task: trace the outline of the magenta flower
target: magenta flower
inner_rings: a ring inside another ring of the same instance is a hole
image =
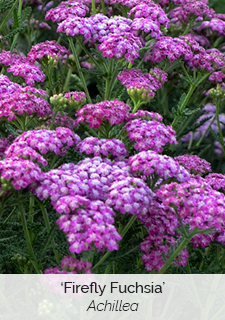
[[[131,110],[130,106],[121,101],[116,100],[108,101],[103,101],[99,103],[86,105],[79,109],[76,114],[77,118],[76,120],[76,124],[79,124],[85,121],[87,123],[88,123],[91,128],[99,128],[103,121],[107,121],[108,122],[112,125],[119,124],[123,123],[125,121],[129,114],[130,108]]]

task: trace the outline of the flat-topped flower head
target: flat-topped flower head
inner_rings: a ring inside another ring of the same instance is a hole
[[[130,63],[134,63],[134,60],[138,58],[139,56],[139,51],[143,46],[143,44],[140,38],[133,33],[131,32],[123,32],[125,33],[115,34],[111,34],[104,37],[102,43],[98,45],[98,49],[102,52],[103,57],[111,58],[115,57],[115,58],[119,59],[123,57]]]
[[[141,101],[148,102],[151,98],[155,96],[156,91],[162,86],[162,82],[167,80],[167,75],[164,71],[157,68],[153,68],[155,69],[151,69],[149,73],[142,74],[141,69],[137,69],[123,70],[117,77],[121,82],[127,89],[128,94],[136,101]]]
[[[45,80],[45,75],[38,66],[35,65],[27,61],[25,62],[17,63],[10,66],[7,70],[9,72],[13,73],[14,76],[18,76],[25,79],[25,81],[28,85],[33,86],[34,86],[35,82],[44,82]]]
[[[128,135],[129,140],[134,143],[134,149],[141,151],[146,151],[152,149],[153,151],[161,153],[163,150],[163,146],[168,143],[173,144],[178,144],[175,136],[175,132],[171,126],[166,126],[162,123],[153,119],[148,121],[140,119],[135,119],[130,121],[124,126],[124,130],[126,130]]]
[[[11,94],[21,88],[22,87],[18,84],[10,81],[10,79],[6,76],[1,74],[0,77],[0,95],[3,94]]]
[[[49,56],[56,60],[65,61],[71,52],[63,46],[59,45],[56,41],[48,41],[47,39],[47,41],[39,43],[33,46],[27,56],[28,61],[32,63],[36,62],[34,61],[39,61],[46,57],[46,58]]]
[[[128,151],[125,146],[123,142],[117,139],[100,139],[93,137],[88,137],[81,141],[79,145],[79,151],[88,155],[98,156],[105,157],[110,157],[114,158],[118,160],[121,160],[128,156]]]
[[[39,130],[33,130],[25,132],[14,140],[14,141],[6,151],[6,155],[10,158],[11,153],[14,153],[14,148],[21,146],[21,148],[26,145],[34,150],[39,152],[43,155],[47,154],[48,152],[52,152],[59,155],[63,155],[66,154],[67,150],[72,146],[76,148],[80,141],[80,137],[67,128],[61,127],[57,127],[56,130],[49,130],[45,129]]]
[[[140,1],[140,3],[136,5],[132,8],[128,14],[128,17],[134,16],[134,18],[146,18],[151,19],[160,26],[160,25],[165,26],[168,28],[169,26],[169,21],[170,21],[166,14],[160,5],[156,4],[152,5],[152,6],[147,4],[147,3]]]
[[[141,216],[146,214],[153,198],[154,194],[143,180],[138,178],[131,177],[127,177],[122,180],[114,182],[109,189],[107,196],[106,204],[113,208],[114,210],[118,211],[122,214],[132,214],[130,215],[136,214],[137,216]]]
[[[88,123],[91,128],[99,128],[103,121],[107,121],[108,122],[112,125],[119,124],[123,123],[126,119],[131,109],[131,107],[123,102],[116,99],[114,100],[108,101],[104,101],[94,104],[89,104],[84,106],[80,109],[77,111],[76,116],[77,116],[76,123],[77,125],[83,122],[84,122]]]
[[[78,196],[66,196],[59,198],[54,207],[58,213],[65,213],[57,221],[57,223],[62,230],[67,234],[67,238],[70,245],[69,250],[72,252],[80,253],[84,251],[92,249],[92,243],[96,246],[98,250],[108,249],[109,250],[118,250],[118,245],[117,243],[121,238],[113,224],[114,220],[113,216],[115,215],[114,211],[108,206],[101,201],[91,201],[84,197]]]
[[[83,1],[83,3],[82,3],[78,1],[74,1],[68,0],[70,1],[62,1],[58,6],[47,11],[45,18],[47,20],[51,20],[54,22],[60,22],[64,20],[69,17],[73,18],[74,17],[83,17],[89,12],[89,8],[87,6],[87,1]]]
[[[147,177],[149,176],[155,178],[155,174],[159,178],[163,178],[163,180],[167,180],[173,178],[180,182],[184,182],[190,180],[190,175],[188,171],[174,159],[166,155],[161,155],[153,151],[144,151],[130,157],[128,163],[133,171],[141,174]]]
[[[14,189],[19,190],[22,188],[26,188],[27,187],[34,182],[37,181],[42,178],[42,174],[43,174],[39,166],[31,161],[13,157],[13,158],[1,160],[0,163],[0,173],[1,179],[3,178],[9,182],[11,183],[14,188]]]
[[[20,115],[26,114],[30,116],[36,114],[39,118],[47,115],[51,115],[53,112],[49,104],[43,97],[38,95],[42,95],[46,92],[37,88],[33,90],[29,87],[21,88],[15,91],[10,94],[5,93],[1,95],[0,104],[0,118],[5,118],[9,121],[15,120]]]
[[[211,172],[211,166],[209,162],[195,155],[182,155],[174,158],[179,164],[185,168],[192,174],[204,174],[208,172]]]

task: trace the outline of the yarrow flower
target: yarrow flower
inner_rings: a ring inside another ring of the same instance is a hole
[[[204,177],[205,180],[212,188],[221,192],[224,192],[225,190],[225,175],[217,173],[211,173]]]
[[[110,58],[115,57],[118,59],[122,58],[124,55],[124,57],[128,62],[133,63],[135,59],[139,57],[139,55],[138,51],[143,47],[143,43],[141,42],[140,37],[136,36],[132,33],[126,32],[118,34],[112,34],[104,37],[103,41],[99,46],[98,44],[98,49],[103,52],[102,53],[103,57],[107,57]]]
[[[167,81],[167,75],[164,71],[157,68],[153,68],[155,69],[151,69],[149,73],[142,74],[141,69],[135,69],[125,70],[120,73],[117,77],[121,82],[127,89],[128,93],[135,101],[142,100],[147,102],[149,98],[154,97],[156,92],[162,85],[162,81]]]
[[[77,111],[76,116],[77,116],[76,123],[77,125],[85,121],[87,123],[88,123],[91,128],[99,128],[103,121],[107,121],[108,122],[112,125],[119,124],[123,123],[126,119],[128,115],[130,110],[130,106],[121,101],[116,100],[108,101],[103,101],[99,103],[86,105]]]
[[[70,52],[70,50],[69,50],[64,47],[60,45],[55,41],[44,41],[46,42],[39,43],[33,46],[27,56],[27,60],[34,64],[35,61],[39,61],[45,57],[49,56],[57,60],[65,61],[68,56],[69,56]]]
[[[9,121],[15,120],[19,116],[25,114],[23,113],[30,115],[37,114],[38,117],[42,117],[46,115],[51,115],[53,112],[48,103],[43,97],[39,97],[35,94],[45,93],[43,90],[37,89],[31,90],[29,86],[24,88],[20,87],[9,95],[8,93],[1,94],[0,105],[0,118],[5,118]],[[32,93],[32,91],[35,92],[36,93]]]
[[[111,155],[114,159],[121,160],[128,156],[128,151],[125,146],[123,142],[117,139],[111,139],[113,140],[105,139],[100,139],[93,137],[88,137],[81,141],[79,145],[79,151],[82,153],[86,153],[87,155],[100,156],[107,157]]]
[[[39,67],[33,64],[29,63],[29,61],[27,61],[23,63],[17,63],[10,66],[7,70],[8,72],[12,72],[14,76],[19,76],[25,79],[26,83],[29,85],[34,86],[35,82],[44,82],[45,80],[45,74],[41,71]]]
[[[174,158],[180,165],[185,167],[190,173],[195,174],[204,174],[208,172],[211,172],[211,166],[209,162],[195,155],[182,155]]]
[[[139,119],[135,119],[130,121],[124,126],[124,130],[126,130],[128,135],[129,140],[135,143],[134,146],[135,149],[141,151],[146,151],[150,149],[154,151],[159,153],[163,151],[163,146],[168,143],[173,144],[171,143],[178,144],[175,136],[175,132],[171,126],[166,126],[162,123],[155,120],[150,120],[150,121]]]
[[[148,187],[142,179],[131,177],[127,177],[120,181],[113,182],[109,190],[107,195],[107,199],[105,203],[122,214],[126,214],[127,213],[132,215],[134,214],[139,215],[145,215],[151,203],[154,194]]]
[[[61,268],[64,270],[59,270],[59,268],[50,268],[46,269],[44,273],[47,274],[84,274],[82,273],[88,274],[92,274],[91,269],[92,265],[91,263],[87,261],[77,260],[74,258],[69,256],[65,256],[61,261]]]
[[[3,94],[11,94],[21,88],[22,87],[18,84],[10,81],[8,77],[6,76],[1,74],[0,77],[0,95]]]
[[[78,196],[70,197],[72,196],[66,196],[59,198],[55,205],[55,209],[60,213],[66,212],[57,221],[57,223],[62,230],[67,234],[68,241],[70,244],[69,251],[79,253],[87,250],[91,250],[91,244],[94,243],[98,250],[108,249],[109,250],[117,250],[118,246],[117,241],[121,240],[121,238],[113,224],[114,222],[113,216],[115,215],[112,209],[101,201],[91,201],[84,197]]]
[[[73,18],[74,17],[83,17],[89,12],[89,8],[86,5],[85,0],[82,4],[80,1],[74,1],[68,0],[70,1],[63,1],[56,7],[49,10],[46,14],[45,19],[47,20],[51,20],[54,22],[60,22],[64,20],[69,17]]]
[[[5,159],[1,161],[0,162],[0,172],[1,180],[3,178],[9,182],[12,183],[13,187],[17,190],[20,190],[21,188],[25,188],[27,187],[34,182],[39,180],[42,176],[42,172],[39,166],[31,161],[29,160],[25,160],[18,158],[15,157],[11,159]]]
[[[146,18],[151,19],[156,23],[159,25],[162,25],[166,27],[167,29],[169,26],[169,19],[164,11],[158,4],[150,5],[149,5],[143,1],[133,7],[128,14],[128,17],[132,16],[133,14],[134,18]]]
[[[180,182],[184,182],[189,180],[190,176],[189,172],[174,159],[166,155],[161,155],[149,150],[150,151],[144,151],[130,157],[128,163],[134,172],[139,172],[145,176],[150,176],[154,177],[155,174],[162,178],[165,180],[172,178],[176,178]]]
[[[213,240],[221,241],[223,245],[225,242],[225,233],[224,229],[225,223],[225,195],[212,189],[210,185],[202,180],[190,179],[190,181],[179,184],[174,182],[174,183],[161,186],[156,192],[156,194],[161,200],[164,205],[176,208],[178,216],[183,220],[183,224],[189,224],[191,229],[197,226],[200,230],[202,229],[213,228],[212,234],[200,234],[195,236],[192,241],[195,246],[207,246]]]
[[[47,129],[39,130],[33,130],[25,132],[15,139],[14,141],[6,151],[5,154],[7,157],[11,157],[11,155],[15,153],[14,149],[18,151],[26,146],[31,148],[36,151],[40,152],[43,156],[49,152],[53,152],[59,155],[64,155],[71,146],[75,146],[75,150],[80,141],[80,137],[71,131],[70,129],[61,127],[57,127],[56,130],[45,130]]]

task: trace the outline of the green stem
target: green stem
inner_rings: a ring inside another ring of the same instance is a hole
[[[43,216],[46,228],[49,233],[51,229],[51,228],[49,219],[46,208],[43,206],[42,202],[38,200],[38,202],[40,206]],[[58,252],[55,248],[55,244],[54,237],[51,242],[51,244],[53,248],[54,255],[57,263],[59,264],[60,262],[60,257]]]
[[[110,98],[110,87],[112,76],[113,63],[113,59],[109,59],[108,76],[107,74],[106,84],[105,91],[104,100],[109,100]]]
[[[197,146],[199,146],[203,140],[205,136],[209,130],[216,117],[216,115],[215,115],[210,122],[209,126],[208,126],[199,140],[196,145]]]
[[[185,108],[189,101],[196,87],[196,85],[192,83],[190,86],[189,90],[180,108],[179,109],[179,113],[174,119],[172,123],[172,126],[175,127],[180,117],[180,115]]]
[[[178,247],[166,262],[163,267],[159,270],[158,274],[162,274],[167,270],[178,255],[187,245],[190,241],[197,233],[198,228],[196,227],[195,227],[188,236],[189,237],[185,237]]]
[[[92,2],[92,9],[91,13],[92,15],[96,14],[96,11],[95,0],[92,0],[91,4]]]
[[[79,76],[80,79],[83,86],[83,88],[85,92],[88,103],[92,103],[91,97],[90,97],[89,93],[84,76],[81,70],[80,62],[79,61],[76,50],[74,45],[73,40],[72,38],[69,38],[70,47],[73,54],[76,66]]]
[[[137,216],[135,215],[133,215],[131,219],[130,219],[125,227],[121,233],[121,237],[123,238],[133,224],[136,220]],[[100,266],[109,256],[112,252],[113,251],[107,251],[105,254],[99,261],[92,269],[94,269]]]
[[[38,274],[40,274],[42,273],[38,266],[33,249],[32,243],[30,238],[30,234],[27,225],[26,216],[23,204],[22,205],[21,199],[18,199],[18,204],[20,212],[21,220],[25,237],[26,242],[29,253],[31,258],[31,262],[35,270]]]

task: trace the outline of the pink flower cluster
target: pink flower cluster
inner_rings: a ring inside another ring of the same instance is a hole
[[[156,174],[165,180],[172,178],[176,178],[180,182],[184,182],[190,180],[190,175],[188,171],[174,159],[166,155],[161,155],[149,150],[150,151],[143,151],[135,155],[130,157],[128,163],[133,171],[143,174],[145,176],[152,176]]]
[[[70,245],[69,251],[79,253],[83,251],[91,249],[91,244],[94,243],[96,247],[100,250],[106,249],[111,250],[118,250],[117,240],[118,242],[121,238],[113,224],[114,222],[113,216],[115,215],[114,211],[100,200],[96,201],[91,201],[84,197],[76,195],[78,196],[65,196],[58,199],[55,205],[55,209],[60,213],[64,213],[57,221],[57,223],[62,230],[67,234],[68,241]]]
[[[110,140],[108,139],[100,139],[93,137],[88,137],[81,141],[79,145],[79,151],[88,155],[106,157],[110,156],[110,155],[117,160],[121,160],[128,156],[128,151],[122,141],[115,139]]]
[[[37,89],[31,89],[31,87],[24,87],[26,88],[19,87],[19,88],[10,94],[10,95],[6,92],[1,94],[0,105],[0,118],[5,118],[9,121],[15,120],[20,115],[26,114],[30,116],[35,114],[39,117],[43,117],[43,116],[52,114],[52,110],[50,107],[48,102],[42,97],[37,95],[47,94],[43,90]]]
[[[42,59],[45,57],[49,56],[57,60],[65,61],[68,56],[69,56],[70,52],[69,50],[64,47],[60,45],[55,41],[44,41],[46,42],[39,43],[33,46],[27,56],[27,60],[33,63]]]
[[[99,103],[86,105],[77,111],[76,116],[77,116],[76,123],[77,125],[85,121],[87,123],[88,123],[91,128],[99,128],[103,121],[107,121],[108,122],[112,125],[116,124],[120,124],[124,122],[128,116],[129,112],[131,109],[131,107],[123,102],[116,99],[115,100],[109,101],[103,101]]]
[[[60,270],[57,268],[52,268],[46,269],[44,273],[47,274],[79,274],[86,273],[84,274],[89,274],[93,273],[91,271],[92,264],[87,261],[77,260],[75,258],[68,256],[67,256],[63,258],[61,262],[61,268],[64,270]]]
[[[210,163],[203,159],[202,159],[195,155],[183,155],[175,157],[175,159],[180,165],[185,167],[190,173],[195,174],[204,174],[208,172],[211,172],[211,167]]]
[[[128,135],[129,140],[135,143],[134,146],[135,149],[141,151],[146,151],[152,149],[153,151],[161,153],[163,150],[163,146],[168,143],[173,144],[178,144],[175,136],[175,132],[171,126],[166,126],[162,123],[158,121],[154,120],[149,121],[140,119],[135,119],[130,121],[124,126],[124,130],[126,130]]]

